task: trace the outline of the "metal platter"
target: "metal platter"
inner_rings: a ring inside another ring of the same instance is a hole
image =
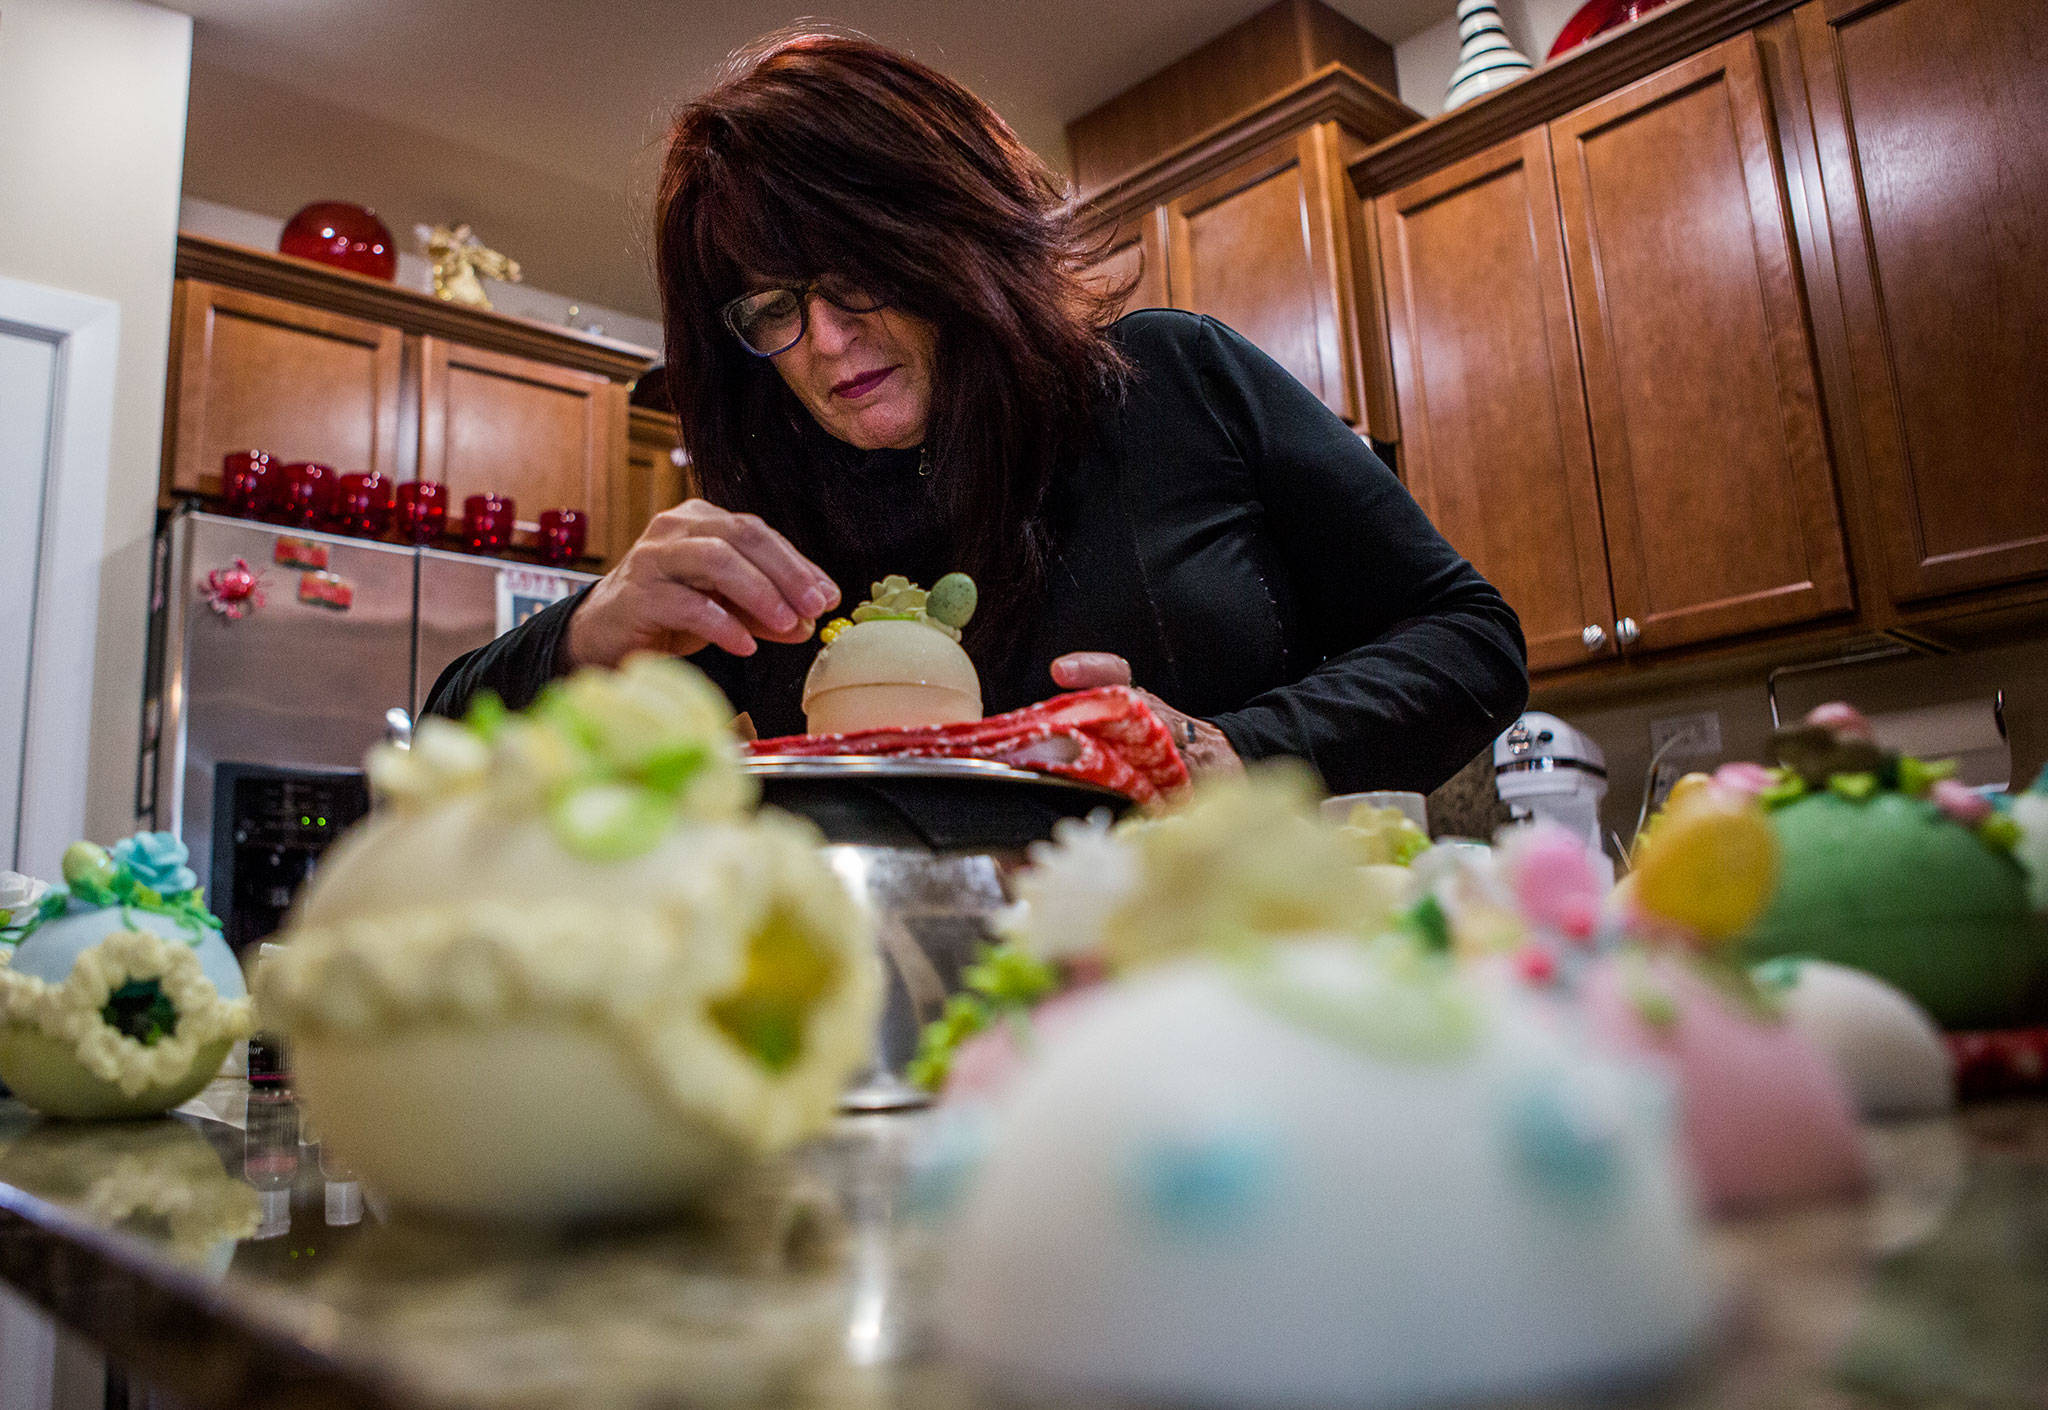
[[[761,777],[795,777],[817,779],[864,778],[931,779],[958,779],[985,782],[1003,781],[1091,793],[1120,808],[1129,808],[1131,799],[1100,785],[987,760],[967,758],[910,758],[858,755],[752,755],[742,761],[742,771]]]
[[[764,803],[805,816],[821,828],[829,841],[924,848],[936,852],[1017,850],[1050,834],[1053,823],[1064,817],[1082,817],[1103,807],[1118,815],[1134,806],[1128,797],[1101,786],[985,760],[942,758],[913,759],[851,755],[756,755],[743,761],[742,770],[760,781]]]

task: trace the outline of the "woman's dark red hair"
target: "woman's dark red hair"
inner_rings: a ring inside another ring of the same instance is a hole
[[[1043,592],[1045,500],[1056,466],[1077,448],[1127,370],[1103,332],[1122,291],[1083,284],[1084,247],[1066,187],[985,102],[931,68],[858,35],[794,30],[770,36],[735,55],[713,87],[681,112],[671,130],[656,203],[656,256],[665,317],[668,378],[683,437],[708,499],[761,514],[810,554],[859,528],[839,521],[825,496],[792,496],[789,468],[817,454],[819,432],[769,362],[746,353],[721,323],[717,311],[754,277],[798,281],[831,271],[937,327],[934,388],[925,445],[960,567],[981,582],[985,601],[1011,609],[977,616],[970,644],[1003,647]]]

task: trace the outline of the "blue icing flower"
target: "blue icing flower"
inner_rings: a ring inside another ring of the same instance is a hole
[[[194,890],[199,885],[197,876],[188,865],[189,853],[187,847],[170,832],[140,832],[115,844],[111,851],[114,860],[127,869],[136,881],[163,896],[169,897]]]
[[[1623,1118],[1623,1093],[1592,1091],[1557,1074],[1532,1080],[1510,1096],[1505,1115],[1513,1156],[1521,1169],[1544,1195],[1576,1212],[1591,1213],[1615,1196],[1624,1174],[1620,1141]]]
[[[1160,1136],[1144,1141],[1132,1152],[1126,1174],[1128,1191],[1141,1212],[1176,1237],[1199,1238],[1232,1232],[1253,1222],[1272,1205],[1281,1162],[1274,1140],[1240,1129],[1199,1136]]]

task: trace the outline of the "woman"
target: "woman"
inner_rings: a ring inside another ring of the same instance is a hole
[[[1496,592],[1438,535],[1387,468],[1311,394],[1247,341],[1206,317],[1152,310],[1109,323],[1118,294],[1085,287],[1075,213],[1059,181],[979,98],[924,66],[858,37],[810,33],[776,36],[742,55],[674,124],[657,200],[657,250],[673,401],[706,496],[662,513],[605,579],[447,669],[429,708],[455,714],[483,687],[519,706],[565,670],[655,648],[691,658],[765,734],[801,732],[800,693],[816,621],[890,572],[928,584],[949,570],[973,575],[983,602],[967,636],[993,714],[1064,689],[1132,682],[1149,693],[1198,773],[1278,754],[1308,759],[1333,790],[1435,787],[1485,745],[1524,705],[1527,673],[1518,620]]]

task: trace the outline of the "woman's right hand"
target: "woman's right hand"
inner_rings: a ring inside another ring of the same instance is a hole
[[[636,650],[654,650],[685,657],[712,643],[739,657],[754,654],[758,639],[786,643],[806,641],[817,619],[839,602],[837,585],[757,515],[732,513],[696,498],[659,514],[615,567],[596,584],[570,619],[564,644],[571,666],[612,666]]]

